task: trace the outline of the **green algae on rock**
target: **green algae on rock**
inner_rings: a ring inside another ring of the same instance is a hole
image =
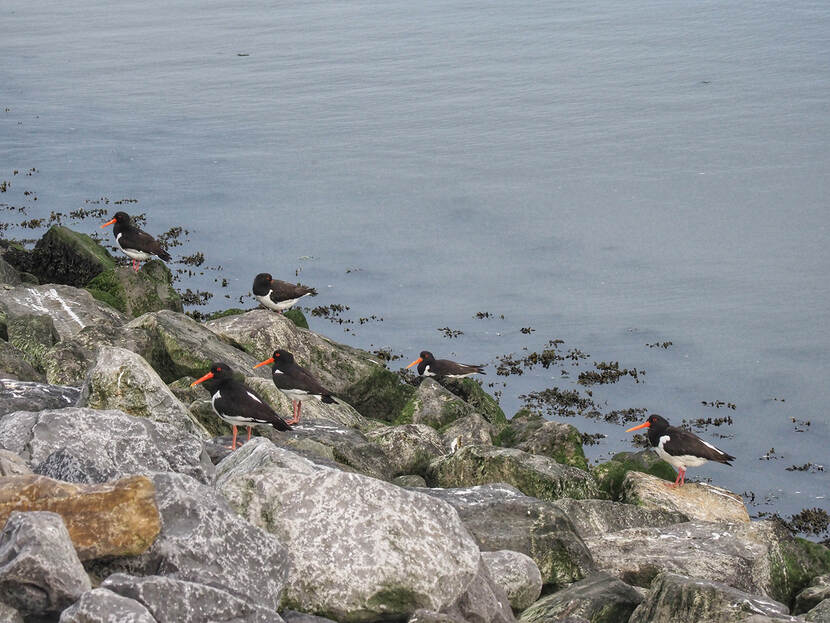
[[[166,309],[179,312],[183,311],[181,298],[172,286],[172,275],[168,267],[159,260],[153,260],[145,263],[137,273],[128,267],[119,267],[102,272],[86,284],[86,288],[94,297],[111,305],[128,316],[134,318],[148,312]]]
[[[559,463],[573,466],[585,470],[589,468],[584,454],[581,433],[571,424],[547,420],[542,416],[527,409],[522,409],[513,416],[497,437],[498,444],[507,447],[513,447],[530,453],[551,457]]]
[[[623,452],[615,454],[610,461],[594,466],[590,471],[600,488],[614,500],[619,500],[622,495],[624,477],[628,471],[637,471],[650,474],[671,482],[675,481],[677,473],[668,463],[662,460],[651,450],[645,450],[638,452]]]
[[[28,272],[32,272],[42,283],[55,283],[82,287],[97,275],[116,266],[116,262],[109,253],[89,236],[59,225],[53,225],[36,244],[29,257]]]
[[[473,379],[467,378],[456,379],[448,378],[443,378],[438,381],[445,387],[469,404],[488,421],[493,425],[497,433],[507,424],[507,418],[496,400],[484,390],[480,383]]]

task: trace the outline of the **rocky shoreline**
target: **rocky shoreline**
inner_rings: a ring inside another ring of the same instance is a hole
[[[31,251],[5,243],[0,261],[0,472],[0,621],[295,621],[299,623],[394,621],[428,623],[579,622],[830,621],[830,550],[795,536],[777,521],[751,521],[740,495],[696,482],[672,491],[663,485],[676,474],[650,451],[624,453],[589,469],[579,431],[524,410],[508,420],[494,399],[472,380],[417,380],[392,371],[373,355],[302,328],[305,320],[256,309],[199,322],[185,315],[168,269],[160,261],[147,262],[138,273],[116,264],[107,251],[82,234],[55,225]],[[252,367],[279,347],[286,349],[339,397],[335,404],[306,401],[301,423],[286,433],[263,427],[236,452],[229,451],[229,427],[214,415],[207,390],[189,385],[216,361],[226,362],[279,413],[290,413],[290,400],[275,388],[266,369]]]

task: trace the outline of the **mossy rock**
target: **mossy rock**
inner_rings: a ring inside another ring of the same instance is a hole
[[[507,418],[495,399],[483,389],[482,385],[474,379],[468,378],[454,379],[446,378],[437,378],[443,386],[469,404],[492,425],[498,434],[508,423]]]
[[[42,283],[56,283],[82,287],[99,274],[116,267],[116,262],[109,253],[89,236],[58,225],[53,225],[37,243],[30,257],[30,270]]]
[[[783,540],[778,548],[770,552],[770,573],[773,586],[771,592],[773,598],[792,608],[796,595],[802,590],[811,584],[812,580],[816,577],[830,572],[830,549],[820,544],[801,538],[795,538],[791,540]]]
[[[213,320],[229,316],[239,315],[244,313],[247,311],[239,308],[231,308],[230,309],[214,312],[206,317],[205,321]]]
[[[42,315],[28,314],[15,317],[7,321],[6,328],[9,343],[24,355],[25,360],[39,372],[45,372],[45,357],[50,348],[60,340],[50,315]]]
[[[296,308],[291,309],[287,310],[282,314],[287,318],[288,318],[298,327],[306,329],[310,329],[306,318],[301,310]]]
[[[401,414],[410,398],[414,395],[415,389],[409,385],[403,383],[398,375],[384,368],[376,367],[370,374],[348,388],[341,397],[350,404],[362,415],[367,418],[389,422],[396,422],[400,420]]]
[[[137,317],[145,313],[165,309],[179,312],[183,310],[181,298],[172,286],[172,274],[168,267],[158,259],[145,262],[138,273],[127,267],[121,267],[108,270],[98,275],[87,284],[86,288],[94,297],[107,303],[131,317]]]
[[[574,426],[563,422],[549,421],[542,416],[527,409],[523,409],[516,413],[496,437],[497,445],[505,447],[514,447],[529,453],[550,457],[560,463],[588,470],[588,465],[582,445],[582,436]]]
[[[22,282],[17,270],[0,256],[0,284],[18,285]]]
[[[671,482],[676,479],[677,473],[671,465],[660,459],[652,450],[645,450],[636,453],[628,452],[617,453],[610,461],[595,466],[591,469],[591,473],[601,489],[605,492],[614,500],[620,500],[622,493],[622,485],[625,474],[629,471],[637,471],[650,474]]]

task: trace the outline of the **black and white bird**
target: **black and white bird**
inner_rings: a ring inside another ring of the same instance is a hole
[[[698,467],[711,460],[731,466],[730,462],[736,458],[700,438],[693,433],[681,428],[671,426],[667,420],[659,415],[653,414],[644,423],[626,430],[629,432],[648,427],[648,440],[660,458],[668,462],[678,470],[678,475],[673,485],[666,485],[672,487],[685,484],[685,475],[687,467]]]
[[[406,368],[408,369],[417,364],[418,375],[434,377],[436,376],[454,378],[462,378],[470,376],[474,374],[485,374],[482,365],[461,364],[449,360],[441,359],[435,359],[432,353],[428,351],[422,351],[417,359],[410,363]]]
[[[259,273],[254,279],[252,288],[254,296],[264,307],[281,313],[294,305],[302,298],[306,296],[316,296],[317,292],[314,288],[298,284],[293,284],[285,281],[273,279],[269,273]]]
[[[251,427],[256,424],[268,424],[281,431],[291,430],[290,424],[284,420],[254,392],[242,383],[234,378],[232,369],[225,363],[214,363],[209,372],[191,384],[192,387],[203,382],[212,395],[212,408],[220,418],[232,425],[233,433],[232,450],[236,450],[237,436],[237,425],[247,426],[248,432],[247,440],[251,439]]]
[[[155,256],[165,261],[169,261],[171,257],[158,241],[150,235],[132,224],[130,216],[126,212],[118,211],[111,220],[101,225],[101,229],[114,224],[114,232],[118,246],[132,261],[132,268],[138,273],[139,262],[148,260]]]
[[[292,424],[299,423],[302,401],[312,397],[320,400],[324,403],[335,403],[332,392],[325,388],[308,370],[296,363],[293,354],[283,349],[275,350],[271,358],[256,364],[255,368],[265,365],[273,364],[272,374],[273,382],[278,389],[291,398],[294,409],[294,418],[287,423]]]

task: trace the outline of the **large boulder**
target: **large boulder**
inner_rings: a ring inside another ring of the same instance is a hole
[[[414,394],[404,407],[400,421],[406,423],[424,424],[439,429],[459,419],[472,415],[475,411],[473,407],[457,396],[439,384],[436,380],[427,377],[422,380]]]
[[[83,593],[91,589],[90,581],[75,551],[66,528],[60,516],[49,512],[13,512],[5,522],[5,526],[0,534],[0,600],[16,609],[25,616],[55,615],[70,605]]]
[[[1,256],[0,257],[0,284],[5,284],[13,286],[17,285],[21,283],[21,279],[18,271]]]
[[[0,447],[18,454],[35,466],[35,470],[53,454],[59,452],[63,461],[73,458],[88,468],[86,482],[102,482],[125,475],[155,471],[174,471],[190,475],[205,483],[212,480],[213,466],[203,449],[200,438],[181,431],[169,425],[130,416],[119,411],[72,407],[63,409],[34,412],[21,411],[6,415],[0,422]],[[52,469],[59,469],[53,458]]]
[[[566,588],[543,598],[525,610],[520,617],[521,623],[544,623],[561,620],[568,616],[581,616],[593,623],[624,623],[643,599],[639,592],[630,586],[608,574],[599,573],[573,584]]]
[[[94,277],[105,270],[116,267],[115,261],[107,251],[88,236],[59,225],[53,225],[36,244],[29,258],[30,263],[26,270],[34,274],[41,283],[51,283],[66,284],[71,286],[82,287]]]
[[[161,532],[149,550],[137,556],[112,558],[89,563],[88,568],[100,578],[119,572],[134,575],[163,575],[175,579],[207,585],[224,590],[246,601],[274,611],[279,607],[288,574],[289,556],[284,546],[270,534],[240,519],[212,489],[183,474],[159,473],[152,475],[162,526]]]
[[[59,339],[53,320],[47,314],[18,314],[7,319],[6,330],[10,345],[22,354],[25,361],[39,371],[44,370],[47,352]]]
[[[441,436],[447,449],[451,449],[454,442],[457,446],[476,445],[492,445],[492,440],[495,433],[495,429],[484,417],[477,413],[473,413],[469,415],[458,419],[442,430]]]
[[[753,595],[720,582],[686,577],[670,573],[661,573],[653,581],[647,599],[640,604],[629,619],[629,623],[650,623],[656,621],[671,621],[675,623],[699,623],[703,621],[722,623],[746,621],[753,615],[762,615],[773,620],[797,621],[788,615],[788,610],[786,606],[762,595]]]
[[[645,526],[654,527],[661,527],[683,522],[689,521],[689,517],[677,511],[644,508],[630,504],[626,504],[607,500],[576,500],[568,498],[563,498],[550,503],[560,509],[570,518],[578,533],[583,538],[617,531],[625,529]]]
[[[581,579],[593,572],[594,566],[590,553],[567,514],[549,502],[524,495],[519,490],[504,484],[491,484],[469,488],[443,489],[420,489],[421,492],[445,501],[454,507],[465,526],[473,536],[482,551],[511,550],[525,554],[533,560],[540,570],[543,583],[552,586],[561,586]]]
[[[498,439],[501,445],[513,447],[526,452],[551,457],[559,463],[569,465],[587,470],[588,466],[582,446],[582,440],[580,432],[572,425],[563,422],[547,421],[540,415],[525,409],[517,412],[502,430]]]
[[[539,568],[531,558],[522,553],[509,550],[501,550],[493,552],[482,552],[482,557],[494,581],[505,590],[513,610],[521,611],[528,607],[538,599],[541,593],[543,583]]]
[[[444,455],[446,451],[441,438],[433,428],[422,424],[409,424],[409,425],[381,427],[367,433],[367,438],[381,447],[392,467],[392,475],[415,474],[423,474],[433,459]]]
[[[27,381],[18,381],[10,379],[1,379],[0,384],[0,416],[17,411],[38,411],[46,409],[58,409],[76,405],[80,395],[80,389],[76,387],[49,385],[43,383]]]
[[[478,572],[462,594],[454,603],[441,611],[456,620],[486,623],[515,623],[515,618],[511,608],[508,595],[502,586],[492,577],[488,566],[482,557],[479,562]]]
[[[794,602],[793,609],[793,614],[801,614],[806,612],[817,606],[820,602],[830,599],[830,574],[826,574],[817,577],[812,580],[809,586],[799,592]]]
[[[153,345],[150,353],[144,357],[167,384],[185,376],[201,377],[209,370],[213,362],[225,362],[237,373],[246,376],[270,377],[270,370],[266,367],[254,369],[259,360],[226,342],[215,333],[186,315],[168,310],[162,310],[157,312],[149,312],[129,322],[126,326],[126,330],[143,329],[151,336]]]
[[[7,450],[0,450],[0,476],[9,476],[31,474],[32,472],[27,462],[21,457],[15,453]]]
[[[486,392],[479,381],[471,378],[454,379],[447,377],[437,378],[443,386],[470,405],[492,425],[497,434],[508,424],[506,417],[495,398]]]
[[[626,474],[630,471],[644,472],[658,477],[670,482],[675,480],[677,473],[671,465],[660,459],[653,450],[648,449],[637,452],[623,452],[615,454],[611,460],[592,467],[591,473],[596,480],[601,490],[605,492],[611,499],[618,500],[622,497],[622,484]]]
[[[154,498],[155,490],[151,481],[142,476],[133,476],[104,484],[90,485],[65,483],[37,475],[19,475],[0,479],[0,526],[15,512],[49,511],[61,517],[78,557],[83,561],[108,556],[125,556],[139,554],[147,550],[160,531],[159,513]]]
[[[805,614],[803,619],[808,623],[830,623],[830,599],[825,599]]]
[[[3,339],[0,339],[0,379],[7,379],[25,381],[32,381],[41,382],[45,381],[45,376],[30,363],[22,351]]]
[[[283,623],[282,618],[276,612],[246,601],[235,596],[225,590],[202,584],[155,575],[142,577],[136,577],[120,573],[111,575],[102,582],[101,587],[133,600],[145,606],[157,623],[213,623],[219,621],[243,621],[247,623]]]
[[[129,267],[118,267],[103,272],[86,284],[86,288],[94,297],[107,303],[133,319],[145,313],[165,309],[182,313],[183,307],[181,298],[172,286],[172,275],[169,268],[159,259],[143,263],[138,273]]]
[[[282,542],[291,543],[292,564],[284,602],[287,607],[344,621],[369,621],[381,618],[402,618],[421,608],[439,611],[456,603],[479,572],[480,551],[450,505],[366,476],[316,466],[259,438],[242,447],[219,466],[216,487],[242,517],[276,535]]]
[[[157,422],[171,425],[175,429],[206,438],[208,433],[191,415],[187,408],[178,400],[164,382],[141,356],[122,348],[103,346],[99,350],[96,362],[87,375],[78,406],[100,409],[116,409],[136,417],[142,417]]]
[[[687,483],[680,487],[668,488],[665,480],[642,472],[630,471],[625,475],[622,485],[622,501],[649,509],[664,510],[681,513],[691,520],[718,522],[741,522],[746,523],[750,521],[748,512],[740,496],[721,488],[704,483]]]
[[[502,482],[514,486],[529,496],[550,500],[566,497],[575,498],[599,498],[603,496],[592,477],[584,470],[560,464],[547,457],[527,453],[517,449],[478,445],[463,447],[452,455],[436,460],[430,465],[427,477],[430,486],[447,487],[461,487]]]
[[[117,594],[105,588],[96,588],[82,594],[79,600],[61,613],[59,623],[158,623],[146,608],[137,601]]]

